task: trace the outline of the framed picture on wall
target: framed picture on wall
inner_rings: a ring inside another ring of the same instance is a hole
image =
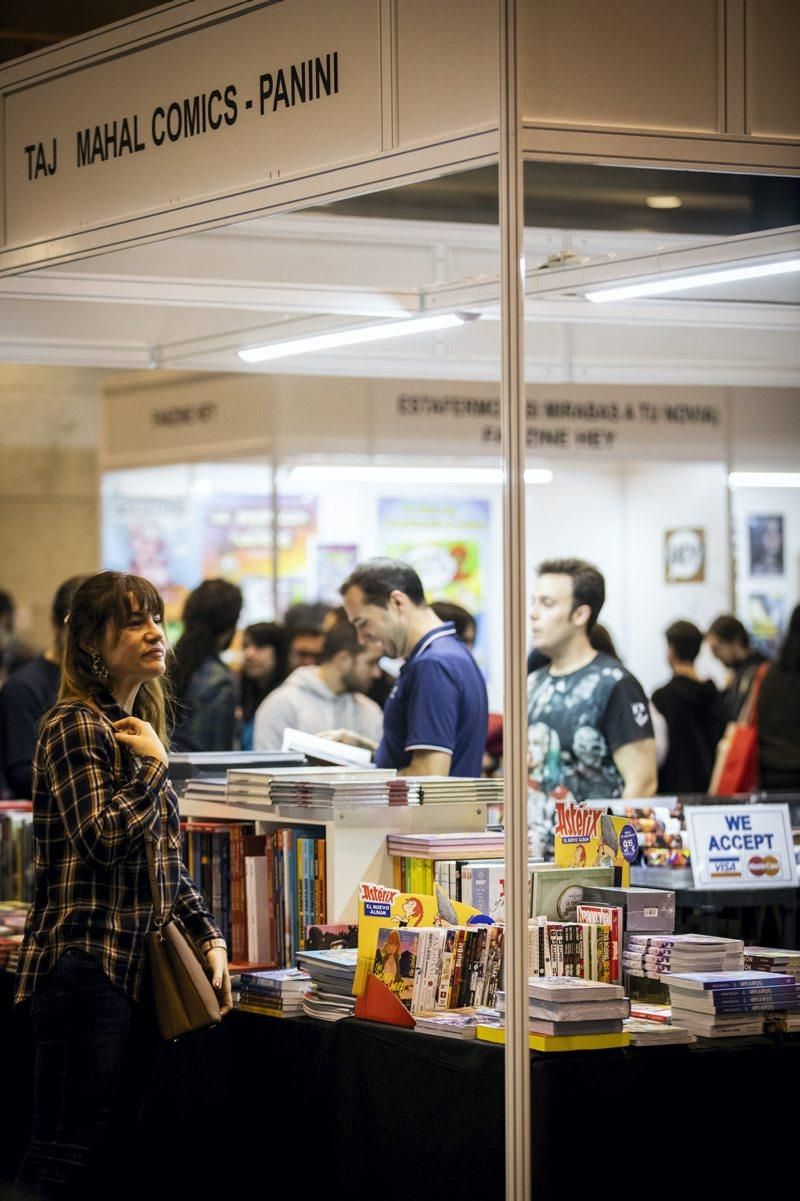
[[[747,598],[747,605],[745,621],[750,630],[753,645],[764,654],[771,657],[776,654],[782,641],[786,620],[786,598],[781,595],[774,595],[763,593],[750,593]]]
[[[706,542],[704,529],[692,527],[681,527],[666,530],[664,534],[664,577],[666,583],[689,583],[705,581]]]
[[[751,576],[782,576],[784,572],[784,515],[749,514],[747,520],[749,548],[749,572]]]

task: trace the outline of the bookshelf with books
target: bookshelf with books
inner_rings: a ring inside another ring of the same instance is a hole
[[[481,830],[485,823],[485,806],[478,803],[456,803],[444,805],[353,805],[307,806],[235,804],[219,801],[187,800],[184,796],[180,803],[182,817],[194,820],[252,822],[256,833],[266,834],[277,828],[305,827],[316,830],[325,843],[326,881],[325,887],[326,921],[356,922],[358,880],[367,879],[386,884],[393,883],[392,860],[387,848],[388,833],[445,832],[449,829]]]

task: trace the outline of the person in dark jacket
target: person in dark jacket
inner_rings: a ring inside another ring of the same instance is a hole
[[[736,721],[745,706],[754,683],[759,666],[766,661],[766,656],[751,646],[750,637],[744,625],[734,615],[721,615],[711,625],[706,633],[706,640],[712,653],[731,673],[723,698],[724,699],[726,721]]]
[[[725,717],[723,700],[713,682],[700,680],[694,667],[703,639],[701,631],[690,621],[676,621],[666,630],[667,659],[673,673],[671,680],[653,693],[652,702],[665,719],[668,731],[668,749],[659,769],[658,794],[702,793],[707,791],[713,769],[716,746],[724,731]]]
[[[33,759],[39,721],[44,713],[55,704],[59,688],[65,635],[65,623],[74,593],[87,576],[76,575],[62,583],[54,597],[51,610],[52,642],[42,654],[29,661],[13,673],[0,693],[0,753],[7,786],[15,798],[32,799]]]
[[[234,748],[236,689],[234,676],[219,656],[232,642],[244,598],[238,586],[222,579],[205,580],[188,595],[183,612],[184,630],[176,645],[170,672],[170,683],[178,714],[178,721],[171,740],[173,749],[179,751],[228,751]]]
[[[768,790],[800,790],[800,605],[796,605],[791,615],[787,633],[776,663],[768,668],[762,682],[757,709],[759,768],[761,787]]]

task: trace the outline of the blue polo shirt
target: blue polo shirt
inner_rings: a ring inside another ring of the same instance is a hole
[[[378,767],[401,769],[408,765],[415,750],[440,750],[451,754],[450,776],[480,777],[487,733],[488,701],[484,678],[470,651],[455,634],[454,623],[448,622],[429,632],[414,646],[384,707],[383,737],[375,755],[375,762]]]

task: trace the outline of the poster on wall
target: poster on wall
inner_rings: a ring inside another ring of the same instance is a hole
[[[782,641],[786,618],[786,598],[782,595],[759,593],[750,593],[747,597],[746,623],[750,631],[753,645],[764,654],[771,658],[776,655]]]
[[[747,518],[749,549],[749,575],[754,576],[780,576],[784,574],[784,515],[773,515],[750,514]]]
[[[664,534],[664,577],[666,583],[699,583],[705,581],[706,543],[704,528],[680,527],[666,530]]]
[[[189,496],[145,497],[111,495],[103,498],[102,561],[105,569],[132,573],[148,579],[162,594],[165,604],[165,621],[169,636],[174,638],[186,595],[202,580],[202,524]]]
[[[209,500],[205,511],[202,564],[204,578],[223,577],[238,584],[245,596],[240,625],[274,618],[272,573],[273,567],[272,507],[269,497],[218,495]],[[303,498],[281,496],[279,500],[277,527],[278,609],[280,616],[293,601],[308,598],[308,540],[316,531],[316,501]]]
[[[487,500],[467,500],[438,497],[427,499],[382,498],[379,503],[379,543],[383,554],[408,562],[418,572],[429,600],[449,601],[465,608],[476,619],[477,635],[474,651],[477,660],[483,667],[487,654],[484,615],[486,603],[486,566],[488,562],[490,506]]]
[[[316,556],[317,578],[316,597],[321,601],[338,607],[343,602],[339,591],[341,584],[346,580],[357,564],[358,558],[358,547],[354,544],[321,544],[317,545]]]

